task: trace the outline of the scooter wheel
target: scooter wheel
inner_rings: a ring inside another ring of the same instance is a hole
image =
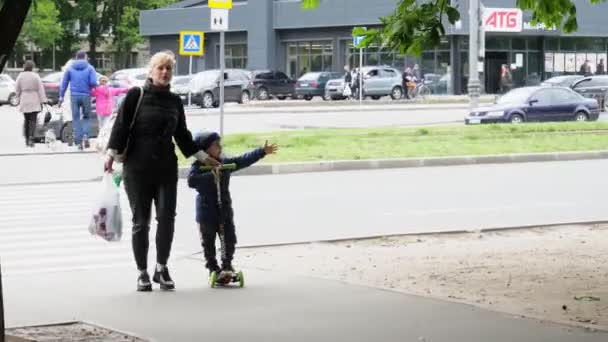
[[[218,276],[217,272],[212,272],[209,279],[209,284],[211,288],[215,288],[216,286]]]
[[[237,280],[239,283],[239,287],[242,288],[245,286],[245,281],[244,276],[242,271],[239,271],[237,274]]]

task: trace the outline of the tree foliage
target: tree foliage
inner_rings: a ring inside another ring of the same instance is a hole
[[[59,11],[54,1],[55,0],[37,0],[36,4],[31,8],[21,33],[20,39],[30,42],[42,49],[47,49],[53,46],[63,34],[63,30],[59,21]]]
[[[461,14],[454,1],[448,0],[429,0],[425,1],[409,0],[400,0],[394,12],[380,19],[381,25],[377,28],[365,29],[356,27],[353,31],[353,35],[366,37],[359,46],[368,46],[379,42],[382,47],[403,53],[420,54],[423,46],[435,46],[439,44],[441,36],[445,35],[445,23],[455,24],[459,19]],[[576,5],[574,0],[517,0],[516,6],[523,10],[529,10],[532,14],[532,24],[542,24],[548,27],[555,27],[560,28],[567,33],[576,31],[578,27]],[[318,8],[323,0],[301,0],[302,8],[308,10]],[[587,0],[594,5],[608,0]]]

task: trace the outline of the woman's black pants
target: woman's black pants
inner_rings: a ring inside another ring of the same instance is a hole
[[[177,182],[177,174],[166,177],[147,174],[145,171],[135,172],[125,170],[124,182],[132,213],[132,246],[138,270],[146,270],[149,245],[149,237],[152,203],[154,203],[156,210],[157,229],[156,234],[156,258],[158,264],[166,265],[169,258],[174,234],[174,224],[176,212]]]
[[[33,141],[36,127],[36,119],[39,112],[31,112],[29,113],[23,113],[24,115],[24,119],[23,132],[25,139],[26,144]]]

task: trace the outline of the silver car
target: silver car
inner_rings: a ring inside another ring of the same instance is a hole
[[[343,95],[345,85],[344,82],[344,78],[339,78],[337,79],[333,79],[328,81],[326,85],[324,98],[334,100],[343,99],[347,98]]]
[[[378,99],[383,96],[390,96],[394,100],[402,98],[404,91],[402,85],[402,80],[401,73],[394,68],[381,66],[375,66],[371,67],[363,67],[362,72],[364,76],[363,82],[364,96],[370,96],[374,99]]]

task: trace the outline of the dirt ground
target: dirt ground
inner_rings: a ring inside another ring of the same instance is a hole
[[[81,322],[75,322],[73,323],[39,326],[6,329],[7,338],[6,342],[60,342],[64,341],[77,342],[145,342],[146,340],[101,327]]]
[[[354,241],[245,249],[237,250],[237,263],[244,269],[251,268],[265,269],[336,280],[473,305],[491,310],[556,322],[580,325],[608,331],[608,225],[572,226],[511,230],[495,232],[389,237]]]

